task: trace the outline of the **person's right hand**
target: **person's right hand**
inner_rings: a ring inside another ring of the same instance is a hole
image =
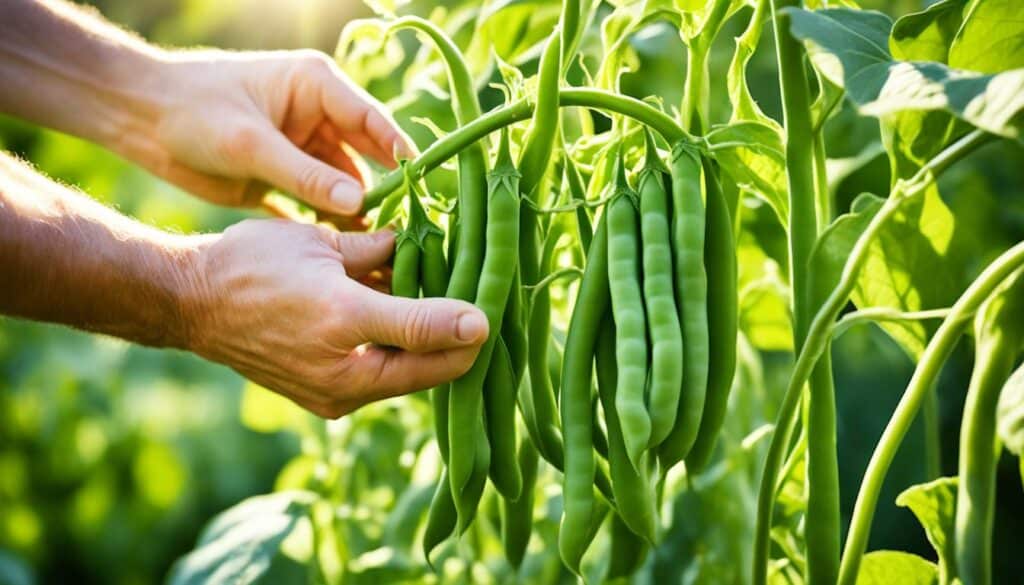
[[[378,292],[354,280],[385,265],[392,252],[395,238],[391,232],[341,233],[320,227],[279,220],[248,220],[202,243],[186,271],[188,298],[183,304],[184,320],[189,326],[187,348],[206,358],[226,364],[253,381],[286,396],[320,416],[334,419],[375,400],[428,388],[456,378],[469,369],[488,333],[487,317],[471,303],[448,299],[403,299]]]

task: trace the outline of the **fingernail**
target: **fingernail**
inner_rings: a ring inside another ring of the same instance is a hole
[[[456,334],[458,339],[463,342],[470,343],[481,339],[487,334],[488,328],[487,318],[481,312],[467,312],[458,317],[456,325]]]
[[[362,205],[362,195],[361,188],[355,181],[348,179],[340,179],[332,188],[330,194],[330,199],[331,203],[339,213],[347,215],[352,215],[358,212]]]

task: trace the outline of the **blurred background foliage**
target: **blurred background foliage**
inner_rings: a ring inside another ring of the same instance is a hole
[[[0,318],[0,584],[65,583],[129,585],[162,582],[175,560],[193,548],[203,525],[217,513],[247,497],[280,489],[332,491],[344,505],[340,535],[355,581],[424,580],[422,557],[400,558],[400,548],[381,548],[380,541],[402,542],[409,551],[414,531],[401,523],[425,510],[436,474],[436,457],[429,448],[429,410],[420,397],[393,400],[327,426],[228,370],[183,353],[152,350],[51,326]],[[360,2],[317,0],[102,0],[93,3],[105,16],[163,45],[250,49],[317,48],[332,53],[344,23],[370,13]],[[0,147],[33,162],[39,169],[144,222],[185,233],[219,231],[247,214],[204,204],[93,145],[0,116]],[[681,519],[648,564],[646,580],[732,583],[745,563],[731,536],[750,528],[758,457],[728,459],[686,489],[673,506]],[[868,325],[850,331],[835,343],[843,514],[848,517],[866,462],[914,366],[883,332]],[[1004,141],[987,147],[943,177],[940,191],[956,217],[956,231],[978,266],[1011,243],[1024,239],[1024,148]],[[771,320],[787,320],[783,303],[774,314],[762,303],[744,324],[759,359],[747,362],[726,431],[726,445],[739,445],[770,417],[790,363],[784,322],[774,335]],[[895,494],[924,477],[923,430],[918,428],[903,448],[888,478],[870,548],[894,548],[934,556],[911,513],[894,505]],[[349,72],[390,106],[421,147],[435,139],[430,130],[412,119],[425,116],[444,130],[454,127],[444,91],[424,78],[419,91],[408,91],[410,80],[369,67]],[[679,103],[683,45],[668,27],[654,27],[631,39],[639,68],[622,79],[622,90],[640,97],[661,96],[665,103]],[[967,340],[945,370],[939,390],[943,474],[955,474],[958,424],[972,359]],[[784,273],[785,243],[770,209],[753,205],[745,216],[744,264],[764,267],[758,276],[768,282]],[[846,108],[829,123],[830,158],[853,157],[878,138],[877,124]],[[521,575],[531,583],[560,580],[553,539],[560,505],[555,494],[538,523],[539,540]],[[886,158],[879,155],[835,184],[838,208],[845,211],[858,192],[887,193],[889,176]],[[751,89],[767,115],[778,118],[780,110],[770,35],[766,35],[748,73]],[[1004,465],[996,530],[1003,534],[1024,512],[1016,469],[1008,459]],[[711,71],[724,71],[747,16],[734,18],[716,43]],[[1013,539],[996,537],[997,576],[1023,570]],[[530,34],[546,36],[545,26],[536,26],[503,54],[518,56],[525,73],[531,74]],[[861,2],[895,15],[921,8],[925,1]],[[426,15],[455,3],[416,1],[402,11]],[[419,58],[412,37],[403,37],[405,51],[396,55],[402,68]],[[537,0],[516,8],[542,20],[550,2]],[[451,176],[439,171],[431,179],[431,189],[450,195]],[[465,569],[451,550],[441,564],[444,574]],[[485,89],[485,108],[501,102],[501,93]],[[722,99],[713,113],[716,121],[728,118],[728,104]],[[725,76],[713,76],[719,94],[723,96]],[[457,28],[465,43],[468,27]]]

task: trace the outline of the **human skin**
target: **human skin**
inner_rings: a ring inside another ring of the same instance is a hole
[[[180,348],[224,364],[324,417],[338,417],[370,401],[440,384],[466,372],[487,335],[487,320],[472,304],[446,299],[397,299],[358,282],[385,269],[394,247],[394,234],[343,232],[281,220],[248,220],[215,235],[174,235],[140,224],[46,178],[13,157],[0,156],[0,313],[68,325],[153,346]],[[360,227],[363,187],[354,152],[393,168],[396,157],[412,153],[407,140],[378,103],[354,85],[323,54],[307,51],[248,53],[209,51],[174,52],[158,49],[67,4],[26,0],[0,0],[0,111],[96,142],[192,193],[217,204],[248,207],[260,205],[271,185],[291,193],[342,227]]]

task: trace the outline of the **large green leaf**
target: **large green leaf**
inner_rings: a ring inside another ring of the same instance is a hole
[[[313,527],[309,512],[317,497],[314,493],[302,491],[286,491],[247,499],[215,517],[203,532],[195,549],[176,563],[168,580],[171,585],[252,584],[305,583],[315,582],[316,564],[313,559]]]
[[[962,15],[966,0],[942,0],[919,12],[905,15],[898,19],[893,26],[889,40],[889,47],[892,55],[897,59],[909,61],[931,61],[947,63],[950,47],[962,23]]]
[[[900,551],[882,550],[868,553],[863,558],[856,583],[858,585],[888,585],[896,583],[903,585],[931,585],[939,583],[937,568],[935,564],[916,555]]]
[[[740,188],[758,196],[771,206],[783,226],[788,225],[788,206],[784,150],[781,133],[777,126],[755,121],[745,121],[715,127],[705,137],[717,160]]]
[[[990,132],[1019,140],[1024,132],[1024,118],[1019,114],[1024,108],[1024,68],[989,75],[953,68],[939,62],[904,61],[895,59],[889,50],[889,35],[893,22],[883,13],[842,9],[828,9],[813,12],[799,9],[787,9],[790,13],[792,34],[806,42],[809,55],[818,70],[832,82],[845,88],[848,96],[864,114],[880,117],[908,110],[945,111]]]
[[[1024,365],[1021,365],[1009,378],[1002,389],[998,406],[997,426],[1000,438],[1009,451],[1024,459]]]
[[[956,300],[960,287],[959,267],[963,265],[962,248],[955,239],[955,218],[940,197],[937,189],[928,189],[903,204],[900,210],[884,226],[869,249],[869,254],[850,299],[859,307],[888,307],[904,311],[914,311],[946,307]],[[923,323],[916,321],[897,321],[882,323],[882,327],[915,360],[923,351],[932,330]]]
[[[897,505],[909,508],[914,514],[924,529],[928,539],[934,548],[938,556],[939,581],[946,584],[957,574],[954,544],[956,509],[957,477],[943,477],[927,483],[912,486],[900,494],[896,500]]]
[[[1024,22],[1020,0],[972,0],[964,11],[963,22],[950,47],[948,63],[951,67],[986,73],[999,73],[1005,71],[1024,68]]]

